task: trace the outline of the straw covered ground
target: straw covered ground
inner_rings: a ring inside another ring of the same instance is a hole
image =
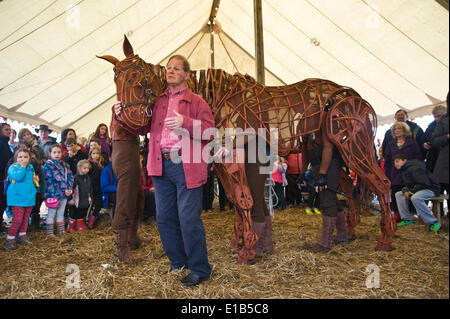
[[[421,222],[397,231],[394,240],[395,251],[389,252],[374,251],[379,230],[379,216],[369,215],[363,216],[357,230],[357,239],[347,246],[340,246],[327,253],[315,254],[308,252],[303,246],[315,244],[320,232],[321,216],[306,216],[303,209],[297,207],[276,213],[273,223],[273,230],[276,246],[274,254],[265,256],[253,265],[237,265],[236,254],[228,249],[233,230],[234,213],[230,211],[221,214],[217,209],[202,215],[206,231],[209,260],[213,268],[211,279],[196,287],[184,288],[179,281],[187,273],[187,269],[164,274],[169,269],[169,262],[163,251],[156,226],[147,223],[138,231],[141,235],[153,238],[153,242],[139,249],[138,253],[146,257],[142,263],[128,265],[113,262],[114,243],[110,223],[107,215],[96,229],[88,232],[48,239],[43,232],[30,232],[30,239],[33,244],[10,252],[0,250],[0,297],[6,298],[259,298],[449,298],[449,256],[448,223],[439,234],[430,234]],[[78,265],[80,276],[80,288],[66,288],[66,279],[75,273],[73,269],[65,269],[70,264]],[[375,277],[371,263],[379,268],[379,288],[367,288],[366,280]]]

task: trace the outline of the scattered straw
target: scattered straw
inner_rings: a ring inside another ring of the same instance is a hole
[[[216,209],[202,215],[206,231],[209,260],[213,269],[211,279],[194,288],[184,288],[179,281],[189,270],[179,270],[165,274],[169,268],[169,262],[163,251],[156,225],[146,224],[139,231],[142,236],[154,238],[151,243],[139,249],[137,253],[145,257],[144,262],[129,265],[113,262],[114,244],[109,220],[105,217],[97,228],[88,232],[48,239],[43,232],[30,232],[31,245],[9,252],[0,249],[0,295],[4,298],[254,298],[449,298],[449,257],[448,220],[439,234],[430,234],[421,222],[399,229],[394,238],[394,252],[383,252],[374,250],[379,232],[379,217],[371,215],[361,217],[361,222],[356,231],[357,239],[348,245],[336,247],[328,253],[314,254],[303,248],[315,243],[320,235],[321,216],[307,216],[301,208],[292,208],[276,214],[273,224],[273,234],[276,244],[274,253],[265,256],[253,265],[237,265],[236,254],[228,249],[233,230],[234,215],[231,211],[222,213]],[[367,275],[366,267],[371,264],[378,265],[380,272],[380,288],[366,288]],[[66,288],[66,279],[73,271],[66,273],[66,267],[70,264],[78,265],[80,272],[80,288]]]

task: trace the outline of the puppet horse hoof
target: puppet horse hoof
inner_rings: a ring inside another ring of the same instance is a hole
[[[240,250],[243,246],[243,245],[240,239],[236,238],[232,238],[230,244],[229,249],[232,251],[236,251]]]
[[[389,236],[388,236],[381,234],[378,240],[377,245],[375,249],[377,251],[381,250],[382,251],[391,251],[395,248],[392,247],[392,238]]]
[[[255,261],[256,254],[254,250],[243,247],[240,251],[238,255],[237,262],[239,264],[244,264],[249,265],[254,264],[256,260]]]

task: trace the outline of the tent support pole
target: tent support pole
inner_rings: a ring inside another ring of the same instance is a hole
[[[265,85],[265,77],[264,54],[263,32],[262,9],[262,0],[253,0],[254,4],[254,22],[255,44],[255,60],[256,64],[255,68],[256,80],[261,84]]]

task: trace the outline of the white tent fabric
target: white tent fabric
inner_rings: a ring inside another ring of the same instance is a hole
[[[115,99],[112,66],[95,55],[111,54],[122,60],[123,56],[121,49],[124,33],[128,36],[135,52],[149,62],[164,64],[172,54],[179,53],[189,57],[192,69],[204,69],[211,66],[208,21],[213,1],[199,0],[2,0],[0,6],[0,115],[37,125],[44,123],[58,131],[68,127],[74,128],[79,136],[88,136],[100,122],[109,124],[112,105]],[[449,88],[449,11],[435,1],[411,0],[302,0],[262,0],[263,12],[266,85],[279,85],[292,83],[308,78],[325,78],[353,88],[375,108],[380,124],[392,121],[393,113],[401,107],[411,111],[416,116],[430,114],[430,108],[444,100]],[[218,10],[214,35],[214,54],[215,66],[231,73],[238,72],[254,75],[254,29],[252,0],[222,0]]]

